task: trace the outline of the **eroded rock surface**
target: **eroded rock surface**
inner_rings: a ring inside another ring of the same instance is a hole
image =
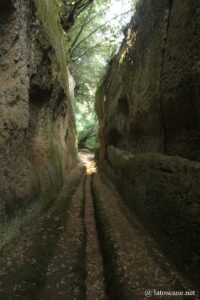
[[[199,109],[200,59],[200,23],[200,5],[198,0],[191,1],[165,0],[163,1],[140,1],[136,13],[127,29],[125,38],[117,55],[111,60],[109,70],[102,84],[97,92],[96,110],[100,120],[100,132],[102,143],[130,150],[135,153],[157,152],[182,156],[192,159],[200,160],[199,151],[200,142],[199,135]]]
[[[200,276],[198,269],[200,265],[199,238],[200,219],[199,162],[200,158],[199,119],[200,55],[200,1],[185,1],[173,0],[151,1],[139,1],[136,13],[126,30],[125,38],[118,53],[110,62],[109,68],[96,95],[96,110],[99,121],[99,135],[101,144],[100,159],[105,159],[104,169],[115,182],[129,208],[139,216],[146,228],[159,243],[162,249],[179,268],[185,274],[198,284]]]
[[[74,166],[76,159],[75,129],[72,104],[73,98],[73,81],[64,60],[62,65],[59,55],[64,57],[62,42],[58,35],[59,44],[55,44],[48,34],[53,29],[53,24],[49,23],[42,3],[38,1],[14,1],[8,0],[0,2],[0,121],[0,214],[3,221],[8,217],[12,215],[16,208],[23,206],[34,198],[36,194],[41,192],[41,186],[56,181],[57,188],[61,185],[63,168]]]

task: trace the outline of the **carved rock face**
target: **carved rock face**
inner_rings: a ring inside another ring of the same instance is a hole
[[[119,52],[112,60],[108,71],[96,95],[96,109],[99,120],[99,126],[102,158],[106,158],[109,163],[104,162],[105,171],[113,180],[123,196],[123,199],[132,211],[136,213],[147,229],[160,244],[163,249],[185,274],[199,285],[200,275],[199,271],[200,263],[199,241],[200,193],[200,172],[200,133],[200,69],[199,65],[200,53],[200,5],[198,0],[190,1],[172,1],[165,0],[161,1],[140,1],[139,7],[128,28],[126,37],[122,44]]]
[[[200,52],[200,27],[199,23],[200,13],[198,1],[166,1],[142,1],[128,28],[126,37],[121,46],[119,53],[111,62],[109,70],[99,91],[98,107],[103,106],[104,116],[99,115],[100,123],[104,120],[104,134],[107,145],[113,145],[124,149],[128,149],[135,153],[159,152],[174,155],[178,155],[199,160],[200,156],[199,121],[200,121],[199,110],[200,105],[199,100],[200,72],[199,62]],[[111,137],[111,132],[118,132],[119,140],[117,144]]]
[[[74,94],[67,91],[55,74],[58,64],[55,52],[42,25],[36,17],[36,8],[33,1],[0,1],[0,207],[1,221],[6,219],[6,215],[11,216],[17,207],[23,206],[30,201],[35,199],[36,195],[35,186],[41,186],[48,176],[45,172],[53,162],[49,155],[52,138],[54,141],[53,149],[57,147],[62,157],[62,164],[70,167],[76,162],[76,146],[73,114],[69,107]],[[66,132],[70,133],[66,137]],[[68,78],[64,79],[67,83]]]

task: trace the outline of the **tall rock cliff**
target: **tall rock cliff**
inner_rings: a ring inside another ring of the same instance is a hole
[[[184,273],[198,284],[200,279],[200,191],[199,187],[200,181],[200,65],[200,4],[198,0],[165,0],[161,1],[153,0],[140,0],[136,12],[126,30],[125,38],[118,53],[111,61],[107,73],[96,93],[96,110],[99,121],[99,136],[101,144],[100,157],[108,162],[103,165],[105,170],[115,182],[129,208],[142,220],[146,228],[159,243],[163,250]]]
[[[2,0],[0,4],[0,211],[1,221],[5,221],[16,209],[24,206],[40,194],[48,190],[53,185],[55,194],[61,188],[65,168],[70,168],[75,164],[77,155],[75,135],[75,124],[73,112],[73,93],[74,83],[66,63],[64,35],[59,24],[59,16],[56,1],[22,0]]]
[[[128,149],[135,153],[157,152],[187,157],[191,159],[200,159],[199,114],[200,105],[199,100],[200,72],[200,23],[200,6],[198,0],[191,1],[167,0],[159,1],[149,0],[147,1],[139,1],[138,9],[129,26],[119,52],[112,60],[107,74],[97,94],[101,94],[97,103],[97,111],[101,124],[104,128],[104,138],[106,145],[113,145],[123,149]]]

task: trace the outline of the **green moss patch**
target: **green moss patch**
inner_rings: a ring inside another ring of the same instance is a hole
[[[69,44],[67,40],[67,38],[62,30],[60,22],[60,12],[61,8],[58,0],[35,0],[35,4],[37,9],[38,16],[43,26],[48,39],[50,44],[54,50],[55,51],[58,64],[59,64],[60,72],[57,70],[61,76],[63,81],[63,83],[65,83],[67,74],[67,62],[69,62],[68,49],[69,51]]]

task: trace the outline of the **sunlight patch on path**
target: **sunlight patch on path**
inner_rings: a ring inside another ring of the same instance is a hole
[[[81,151],[80,153],[79,151],[79,158],[81,162],[85,165],[86,169],[86,174],[89,175],[90,175],[97,172],[97,168],[96,163],[94,159],[94,153],[90,152]]]

